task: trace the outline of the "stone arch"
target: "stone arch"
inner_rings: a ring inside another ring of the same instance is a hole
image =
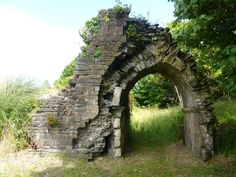
[[[125,8],[123,12],[118,12],[112,8],[107,10],[101,10],[98,15],[100,24],[99,32],[97,35],[89,37],[89,44],[87,48],[88,55],[79,59],[75,69],[73,78],[65,89],[61,90],[58,94],[53,96],[33,115],[32,124],[28,131],[31,138],[34,143],[40,151],[66,152],[78,154],[90,159],[105,152],[113,156],[117,157],[121,156],[124,149],[127,123],[128,102],[127,97],[128,92],[138,80],[148,74],[158,72],[174,82],[182,96],[184,101],[185,125],[185,139],[186,145],[192,149],[193,153],[204,160],[210,158],[214,152],[214,123],[215,119],[212,113],[209,85],[207,79],[197,71],[196,63],[191,55],[181,52],[172,38],[167,28],[158,27],[158,25],[151,25],[145,20],[133,18],[129,18],[129,10]],[[127,31],[131,25],[135,26],[136,33],[132,36],[127,35]],[[54,127],[48,123],[48,118],[57,120],[60,123]],[[94,52],[99,50],[102,56],[94,57]],[[109,17],[109,22],[104,16]]]
[[[116,156],[121,156],[125,148],[127,131],[128,117],[127,111],[128,101],[127,97],[130,90],[138,80],[149,74],[158,73],[171,80],[177,87],[183,99],[183,110],[185,114],[185,143],[193,152],[197,156],[205,160],[213,154],[213,123],[214,117],[211,112],[211,103],[209,98],[210,94],[206,78],[196,71],[196,64],[191,55],[184,54],[174,45],[166,53],[164,47],[163,43],[160,47],[160,40],[158,42],[147,46],[140,52],[132,56],[124,57],[121,62],[119,57],[111,64],[104,76],[101,86],[101,91],[99,95],[101,99],[99,103],[100,113],[102,113],[102,109],[109,107],[113,124],[114,134],[111,139],[110,137],[111,151]],[[119,63],[119,67],[117,67],[117,63]]]

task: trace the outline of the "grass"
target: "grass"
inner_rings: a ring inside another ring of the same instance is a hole
[[[151,147],[158,145],[159,146],[164,146],[168,144],[169,143],[178,141],[182,138],[183,126],[183,113],[182,113],[180,108],[178,107],[172,107],[168,109],[148,108],[143,109],[135,107],[132,112],[130,131],[131,139],[132,143],[134,146],[138,146],[143,145]]]
[[[15,155],[16,154],[4,158],[0,158],[1,165],[0,166],[0,176],[3,177],[78,177],[179,177],[204,177],[202,176],[211,177],[231,177],[236,176],[235,161],[228,159],[223,156],[217,156],[209,162],[204,162],[193,156],[191,152],[185,147],[179,144],[172,144],[162,148],[142,148],[133,150],[133,152],[126,155],[122,158],[116,159],[112,159],[105,157],[97,159],[91,162],[87,162],[77,158],[64,155],[46,155],[34,154],[29,152],[23,151]]]
[[[32,153],[27,151],[23,151],[3,157],[0,155],[0,177],[40,177],[44,176],[57,177],[191,177],[232,177],[236,176],[236,161],[234,157],[235,146],[231,144],[235,142],[235,137],[228,135],[234,135],[231,130],[229,132],[222,128],[230,125],[234,127],[236,112],[236,103],[235,99],[230,101],[218,102],[214,105],[216,114],[219,124],[219,130],[224,132],[217,135],[222,141],[219,145],[219,153],[211,160],[207,162],[203,162],[194,156],[189,149],[182,145],[180,141],[182,134],[183,115],[179,107],[173,107],[166,110],[161,110],[154,108],[141,109],[137,108],[133,109],[130,127],[133,150],[120,159],[111,159],[107,157],[101,157],[91,162],[87,162],[76,157],[70,157],[66,155],[44,155]]]
[[[39,95],[40,88],[36,87],[32,81],[29,81],[19,78],[14,79],[12,78],[0,82],[0,154],[3,154],[25,148],[28,145],[27,140],[26,127],[31,121],[30,115],[33,109],[35,109],[38,105],[36,99]]]
[[[236,161],[236,100],[229,100],[227,101],[220,101],[215,103],[214,106],[214,112],[216,116],[218,121],[217,134],[217,144],[218,152],[225,155],[229,156],[235,159]]]

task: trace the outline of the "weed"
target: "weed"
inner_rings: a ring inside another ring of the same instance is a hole
[[[96,48],[93,53],[92,55],[94,59],[95,59],[99,58],[102,54],[102,52],[100,48]]]
[[[60,122],[58,118],[57,118],[52,114],[48,114],[47,116],[47,120],[48,126],[52,127],[53,128],[58,127],[60,124]]]

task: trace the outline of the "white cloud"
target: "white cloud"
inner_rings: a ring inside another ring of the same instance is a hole
[[[0,6],[0,78],[8,76],[17,76],[22,75],[42,80],[48,80],[51,82],[57,78],[58,78],[62,70],[78,53],[82,43],[78,33],[78,29],[64,29],[51,26],[33,18],[28,15],[5,6]]]

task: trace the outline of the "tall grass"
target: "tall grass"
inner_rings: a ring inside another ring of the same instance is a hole
[[[214,112],[216,116],[218,121],[217,132],[217,142],[216,140],[217,145],[217,149],[219,153],[223,154],[228,155],[236,159],[236,100],[229,100],[225,101],[219,101],[214,104]]]
[[[180,108],[178,107],[172,107],[167,109],[149,108],[143,108],[145,109],[135,107],[132,112],[131,120],[130,125],[130,134],[131,142],[135,145],[141,145],[139,144],[146,145],[151,147],[154,145],[165,145],[169,143],[174,141],[178,141],[181,137],[182,136],[183,120],[183,113],[182,113]]]
[[[183,113],[179,107],[172,107],[167,109],[149,108],[139,108],[135,107],[131,114],[130,131],[130,135],[131,141],[134,146],[143,146],[143,145],[151,147],[158,145],[159,146],[165,145],[169,143],[177,141],[183,138]],[[217,129],[216,144],[218,152],[225,155],[230,156],[236,159],[236,100],[230,100],[226,101],[219,101],[214,104],[214,113],[217,119]]]
[[[29,123],[30,119],[29,115],[36,105],[36,99],[38,91],[37,87],[35,87],[32,81],[26,81],[22,79],[9,79],[0,83],[0,140],[5,140],[14,139],[14,142],[12,142],[16,148],[22,148],[26,143],[26,131],[25,126]]]

